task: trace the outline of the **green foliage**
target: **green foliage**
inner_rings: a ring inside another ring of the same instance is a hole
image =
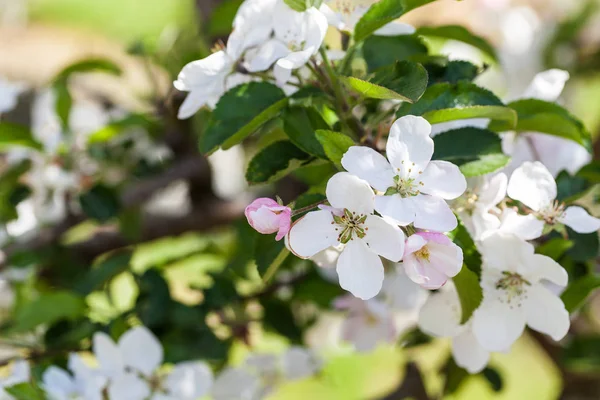
[[[82,209],[87,216],[101,222],[106,222],[117,215],[121,207],[119,198],[117,192],[113,189],[102,184],[97,184],[85,193],[79,196],[79,201]]]
[[[39,387],[32,383],[27,382],[4,388],[7,393],[11,395],[17,400],[45,400],[46,398],[45,394]]]
[[[475,65],[467,61],[459,60],[450,61],[445,58],[439,59],[428,59],[422,60],[423,64],[427,71],[429,78],[429,82],[428,83],[430,86],[437,83],[448,83],[455,84],[461,81],[472,81],[485,70],[485,69]]]
[[[505,166],[511,158],[503,154],[501,144],[501,138],[495,133],[489,130],[471,127],[466,127],[445,132],[434,137],[435,149],[433,159],[449,161],[459,166],[463,174],[468,177],[484,175],[496,171]]]
[[[510,108],[502,106],[468,106],[470,107],[445,109],[430,111],[422,115],[432,124],[434,124],[459,120],[472,119],[477,118],[488,119],[503,122],[509,127],[514,127],[517,122],[517,114]]]
[[[99,289],[106,283],[129,267],[132,255],[132,251],[127,250],[118,251],[113,254],[109,254],[106,258],[97,263],[77,284],[77,291],[85,296],[95,290]]]
[[[247,181],[252,184],[271,182],[281,178],[289,173],[311,157],[299,149],[290,141],[278,141],[261,150],[250,162],[246,174]]]
[[[43,324],[50,325],[62,319],[74,319],[84,315],[85,307],[83,298],[69,291],[55,290],[55,291],[41,294],[34,300],[24,305],[15,315],[15,319],[13,324],[10,328],[10,332],[14,333],[27,332]]]
[[[369,72],[373,72],[382,67],[394,64],[398,61],[410,60],[414,56],[422,56],[427,54],[428,50],[426,46],[421,39],[413,35],[387,36],[377,36],[373,35],[368,37],[364,42],[362,48],[363,56],[367,64]]]
[[[15,196],[15,191],[19,191],[21,187],[19,183],[21,177],[30,167],[30,163],[25,161],[6,169],[0,177],[0,221],[7,222],[17,218],[16,206],[17,204]]]
[[[566,226],[567,235],[574,243],[573,247],[567,251],[567,255],[577,262],[585,262],[588,260],[592,259],[598,255],[600,251],[600,240],[597,233],[583,234],[578,233]]]
[[[555,179],[557,186],[557,200],[563,202],[571,203],[584,195],[590,186],[587,180],[579,176],[572,176],[566,171],[562,171]]]
[[[291,8],[296,11],[302,12],[307,10],[308,8],[312,7],[319,8],[322,1],[323,0],[284,0],[285,3]]]
[[[463,267],[459,273],[453,279],[459,298],[461,306],[461,323],[466,323],[471,317],[473,313],[479,306],[483,298],[483,294],[478,280],[477,274],[472,271],[464,264]]]
[[[290,253],[285,246],[283,239],[279,241],[274,241],[274,235],[260,235],[256,238],[254,250],[254,257],[259,275],[266,281],[270,280],[270,279],[285,260]]]
[[[559,260],[569,249],[573,247],[574,243],[571,241],[563,238],[557,237],[551,239],[544,243],[540,245],[536,248],[536,253],[540,254],[545,255],[555,260]]]
[[[88,136],[88,143],[91,144],[107,142],[117,137],[128,129],[133,128],[141,128],[150,129],[155,124],[147,116],[140,114],[131,114],[119,120],[112,122]]]
[[[569,284],[566,290],[562,293],[561,298],[565,306],[566,310],[570,313],[575,311],[581,307],[590,294],[600,286],[600,276],[596,275],[588,275]]]
[[[348,149],[350,147],[355,145],[354,141],[350,138],[341,133],[325,130],[319,130],[315,132],[317,138],[322,145],[327,156],[332,162],[341,167],[341,160],[344,154]]]
[[[200,139],[200,150],[204,153],[211,153],[219,147],[226,149],[240,142],[270,120],[276,117],[287,104],[287,100],[282,90],[275,85],[265,82],[252,82],[237,86],[223,95],[219,101],[211,117],[210,123]]]
[[[412,103],[419,99],[427,87],[427,73],[421,65],[407,61],[400,61],[392,65],[378,69],[370,81],[366,81],[353,77],[347,77],[343,78],[343,82],[349,87],[363,96],[367,98],[400,100]]]
[[[292,142],[300,149],[307,153],[323,159],[327,158],[322,146],[315,136],[315,131],[321,129],[329,129],[328,125],[314,108],[307,108],[291,107],[283,113],[284,130]]]
[[[264,309],[264,323],[266,328],[282,335],[287,338],[293,343],[297,344],[302,343],[302,330],[298,327],[293,314],[288,304],[280,300],[274,299],[268,299],[261,302]]]
[[[444,25],[446,26],[426,27],[420,27],[415,34],[424,36],[455,40],[468,44],[475,47],[480,50],[493,60],[498,61],[496,52],[489,42],[482,37],[474,34],[462,26],[454,25]]]
[[[0,124],[0,150],[5,150],[15,146],[19,146],[31,148],[38,150],[42,150],[42,145],[37,140],[33,138],[32,132],[26,127],[18,124],[2,121]]]
[[[364,40],[378,29],[391,22],[399,18],[403,15],[412,10],[419,7],[432,2],[436,0],[382,0],[373,4],[357,23],[354,32],[354,37],[357,42]]]

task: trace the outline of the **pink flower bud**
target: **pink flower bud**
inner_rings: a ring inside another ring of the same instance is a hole
[[[419,232],[410,236],[406,241],[403,263],[406,273],[411,280],[427,289],[437,289],[444,285],[448,279],[459,273],[463,263],[463,256],[462,249],[456,245],[444,234],[432,232]]]
[[[245,208],[245,212],[248,222],[255,230],[262,234],[269,234],[277,232],[276,240],[279,241],[287,234],[290,229],[291,223],[291,208],[278,204],[275,200],[268,198],[258,198]]]

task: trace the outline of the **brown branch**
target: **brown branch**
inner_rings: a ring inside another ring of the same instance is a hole
[[[414,362],[409,362],[406,367],[406,371],[404,379],[398,388],[391,393],[381,398],[380,400],[401,400],[411,398],[418,400],[430,400],[430,399],[425,388],[421,374],[417,366]]]

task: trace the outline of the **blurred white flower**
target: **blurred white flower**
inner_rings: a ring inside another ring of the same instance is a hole
[[[25,84],[12,82],[0,77],[0,115],[6,112],[10,111],[16,107],[18,100],[19,95],[26,89]]]
[[[8,388],[19,384],[24,383],[29,381],[31,376],[29,364],[26,360],[18,360],[12,363],[10,374],[6,377],[0,379],[0,400],[13,400],[14,398],[5,391],[4,388]]]

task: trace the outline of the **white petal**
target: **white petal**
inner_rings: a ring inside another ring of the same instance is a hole
[[[486,236],[482,239],[478,247],[480,251],[486,268],[492,268],[501,271],[512,271],[516,272],[519,265],[526,265],[534,253],[534,247],[529,243],[512,234],[497,233]]]
[[[189,118],[195,114],[199,109],[207,105],[209,98],[205,92],[196,90],[187,94],[187,95],[184,101],[181,105],[178,111],[178,119],[185,119]]]
[[[431,266],[449,277],[453,277],[459,273],[463,265],[463,253],[461,248],[455,244],[451,242],[448,244],[443,244],[432,242],[428,242],[429,255],[430,253],[429,260]]]
[[[470,329],[468,329],[463,333],[453,338],[452,345],[452,353],[457,365],[466,369],[469,373],[474,374],[482,371],[489,361],[490,356],[490,352],[482,347],[477,340]]]
[[[508,177],[503,173],[499,173],[488,179],[487,183],[484,187],[478,194],[478,203],[482,205],[484,209],[488,210],[499,203],[505,198],[506,194],[507,187],[508,181]]]
[[[123,358],[125,365],[132,367],[146,376],[150,376],[162,363],[163,359],[163,352],[162,345],[149,329],[143,326],[139,326],[131,329],[124,333],[119,340],[118,346]]]
[[[282,365],[286,378],[290,380],[296,380],[305,378],[314,375],[321,368],[321,363],[318,357],[310,351],[300,347],[291,347],[282,355]]]
[[[256,399],[260,388],[260,383],[257,377],[240,368],[226,368],[216,379],[212,391],[212,395],[215,400],[252,400]]]
[[[227,72],[233,66],[232,62],[225,51],[218,51],[203,59],[194,61],[187,64],[178,75],[178,79],[174,83],[175,88],[181,91],[190,91],[194,89],[204,89],[204,86],[209,86],[213,84],[215,78]]]
[[[394,21],[383,26],[373,33],[374,35],[383,36],[390,36],[409,35],[413,34],[416,30],[412,25],[398,22]]]
[[[326,4],[322,3],[319,10],[326,18],[329,25],[338,29],[343,29],[344,23],[341,14],[334,11]]]
[[[371,186],[379,191],[384,192],[390,187],[394,185],[393,177],[395,175],[390,164],[385,157],[376,151],[368,147],[360,146],[351,146],[343,156],[341,162],[342,166],[349,172],[368,182]]]
[[[414,225],[416,228],[430,230],[440,232],[446,232],[451,231],[457,227],[457,220],[454,214],[446,202],[442,198],[426,195],[418,195],[413,198],[416,209],[416,215]]]
[[[501,223],[499,230],[502,232],[513,234],[524,240],[531,240],[539,238],[543,233],[544,225],[545,225],[544,221],[531,214],[527,215],[521,215],[511,208],[505,208],[502,213],[501,218]]]
[[[423,236],[414,234],[410,236],[409,236],[407,240],[406,239],[405,250],[405,255],[408,255],[413,253],[419,250],[428,243],[427,242],[426,240]]]
[[[522,166],[516,169],[511,176],[507,189],[508,196],[521,202],[532,209],[538,211],[551,204],[557,196],[557,187],[553,177],[544,165],[539,162],[525,162]]]
[[[367,182],[347,172],[339,172],[329,179],[326,189],[326,196],[331,206],[341,209],[347,209],[358,214],[372,214],[374,207],[374,193]]]
[[[407,198],[403,198],[398,195],[392,195],[390,196],[376,196],[375,201],[375,209],[382,215],[390,218],[397,222],[400,225],[405,226],[415,221],[416,213],[416,207],[414,198],[411,197]]]
[[[102,332],[96,332],[93,337],[93,351],[102,371],[110,377],[120,375],[123,371],[125,366],[124,365],[122,357],[118,347],[108,335]]]
[[[250,72],[254,72],[265,71],[271,67],[275,62],[291,53],[285,44],[278,40],[271,39],[258,48],[257,52],[253,52],[251,56],[247,56],[245,67]]]
[[[532,282],[538,282],[543,279],[562,287],[566,287],[568,282],[568,275],[564,268],[550,257],[539,254],[532,254],[522,266],[519,271],[524,277]]]
[[[466,180],[464,176],[456,165],[446,161],[431,161],[427,166],[421,177],[422,187],[421,192],[446,199],[454,199],[463,194],[467,186]]]
[[[323,250],[339,244],[337,238],[339,233],[335,231],[337,225],[333,224],[333,218],[331,212],[323,210],[308,213],[293,225],[288,235],[288,241],[290,249],[293,253],[300,257],[305,258],[311,257]]]
[[[328,26],[327,17],[321,12],[313,7],[305,11],[306,25],[306,35],[304,43],[304,48],[314,48],[312,55],[317,52],[324,40],[327,32]]]
[[[521,97],[524,99],[533,98],[551,102],[555,102],[559,97],[563,90],[566,83],[569,79],[569,73],[566,71],[558,69],[549,69],[551,70],[544,71],[537,74],[529,86],[525,91]]]
[[[404,269],[408,277],[414,282],[418,284],[423,288],[432,290],[441,288],[448,280],[448,276],[434,268],[427,262],[418,259],[412,255],[408,255],[404,257],[403,263]]]
[[[575,232],[584,234],[596,232],[600,229],[600,219],[593,217],[584,209],[578,206],[570,206],[565,211],[561,217],[557,219],[562,223],[572,228]]]
[[[429,136],[431,132],[431,126],[423,117],[409,116],[404,116],[394,122],[391,128],[386,148],[387,157],[395,171],[400,171],[402,177],[417,177],[419,173],[424,171],[431,158],[433,151],[433,141]]]
[[[483,302],[473,315],[473,332],[481,346],[490,351],[508,351],[512,345],[521,335],[525,327],[525,314],[522,309],[516,307],[511,309],[509,305],[496,300],[486,300],[485,297]]]
[[[108,387],[108,393],[110,400],[144,400],[151,395],[151,391],[147,383],[133,373],[126,373],[119,376],[110,383]]]
[[[556,341],[562,339],[568,332],[570,325],[569,314],[560,298],[551,292],[542,285],[538,284],[528,288],[527,295],[523,305],[524,306],[528,325],[533,329],[551,336]]]
[[[397,335],[393,320],[390,315],[386,318],[380,318],[367,314],[361,314],[357,315],[351,315],[343,321],[341,335],[343,340],[352,343],[357,352],[369,352],[373,350],[382,343],[390,343],[394,341]]]
[[[350,292],[355,296],[364,300],[370,299],[378,294],[381,289],[384,277],[384,272],[383,265],[380,258],[372,251],[367,246],[362,240],[354,239],[349,242],[342,252],[338,260],[337,269],[340,285],[344,289]]]
[[[288,82],[291,79],[292,71],[305,65],[313,54],[315,49],[312,46],[302,51],[292,52],[285,57],[278,60],[274,69],[274,74],[277,84],[281,86]]]
[[[365,225],[368,229],[367,233],[364,240],[373,252],[391,261],[398,262],[402,257],[404,253],[404,244],[405,236],[401,229],[396,225],[387,221],[380,217],[373,215],[368,215]]]
[[[44,387],[49,393],[55,396],[70,396],[75,389],[73,379],[65,370],[51,365],[43,374],[42,379]]]
[[[437,337],[453,337],[460,332],[461,306],[456,292],[453,288],[449,290],[442,290],[431,295],[420,310],[418,324],[420,329],[424,332]]]
[[[390,306],[396,310],[406,311],[415,310],[419,310],[428,297],[428,292],[412,281],[406,274],[401,264],[399,264],[391,271],[387,271],[385,275],[382,291],[387,302],[389,302]]]
[[[209,393],[213,383],[213,376],[212,371],[204,362],[184,362],[176,365],[166,379],[164,384],[171,396],[178,399],[185,400],[194,400]]]
[[[592,154],[585,148],[579,144],[571,140],[545,134],[530,133],[526,135],[539,157],[539,159],[548,169],[553,176],[557,176],[561,171],[565,170],[574,175],[580,168],[589,163],[592,159]]]

